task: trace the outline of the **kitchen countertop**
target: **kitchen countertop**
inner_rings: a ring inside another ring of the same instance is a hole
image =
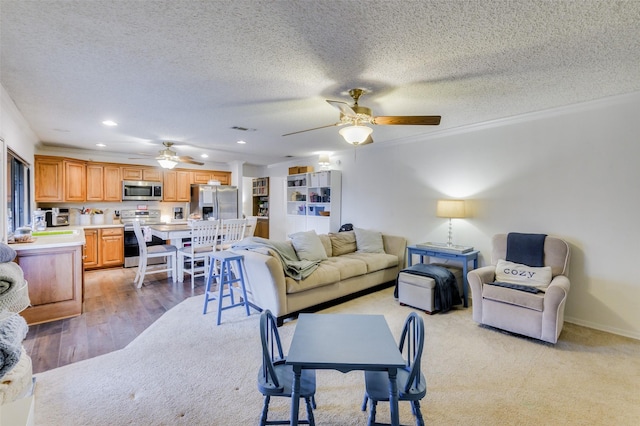
[[[39,231],[45,233],[50,232],[53,234],[43,235],[37,235],[33,237],[35,241],[28,243],[13,243],[8,245],[17,251],[35,250],[45,248],[54,248],[81,245],[85,245],[85,238],[83,230],[83,227],[75,226],[69,226],[65,227],[48,228],[46,231]],[[58,232],[67,232],[70,231],[72,233],[58,234]]]
[[[97,224],[78,226],[69,226],[69,228],[91,229],[106,228],[123,228],[125,224],[118,223],[120,224],[103,224],[99,225]],[[57,228],[47,228],[47,230],[54,229],[59,229]],[[68,227],[63,227],[66,228]]]

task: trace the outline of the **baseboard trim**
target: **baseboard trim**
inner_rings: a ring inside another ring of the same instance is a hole
[[[631,338],[636,340],[640,340],[640,333],[613,327],[604,326],[600,324],[565,316],[565,322],[605,332],[625,337]]]

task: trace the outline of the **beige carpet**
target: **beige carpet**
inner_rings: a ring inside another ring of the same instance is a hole
[[[426,347],[423,363],[429,391],[422,404],[426,425],[637,425],[640,417],[640,342],[573,325],[567,323],[558,344],[554,346],[479,326],[471,320],[471,309],[461,309],[446,314],[425,316]],[[174,307],[123,350],[37,374],[35,416],[37,425],[258,425],[262,400],[255,383],[260,360],[258,325],[258,313],[246,318],[241,308],[223,312],[223,325],[215,326],[215,312],[202,316],[203,296],[196,296]],[[316,421],[318,425],[366,425],[366,414],[361,411],[363,379],[361,372],[318,371]],[[399,306],[392,298],[391,288],[334,307],[322,312],[377,313],[385,315],[394,335],[398,336],[410,308]],[[288,418],[289,399],[277,397],[272,403],[271,416]],[[294,320],[279,329],[287,349],[295,327]],[[401,403],[401,422],[408,425],[414,422],[408,403]],[[388,407],[380,403],[378,421],[388,421]]]

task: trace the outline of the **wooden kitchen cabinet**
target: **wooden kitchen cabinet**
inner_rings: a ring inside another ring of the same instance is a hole
[[[99,242],[98,261],[99,267],[109,267],[122,266],[124,263],[124,228],[103,228],[99,230]]]
[[[191,183],[196,184],[207,184],[211,180],[219,181],[223,185],[229,185],[231,181],[231,172],[201,170],[191,171]]]
[[[171,201],[175,202],[190,201],[190,188],[191,172],[184,170],[165,170],[163,174],[163,201]]]
[[[82,245],[73,246],[17,251],[16,261],[20,266],[28,283],[28,288],[31,306],[20,313],[30,325],[77,316],[82,313],[83,291],[83,276]]]
[[[198,170],[196,171],[192,171],[191,174],[191,183],[196,184],[207,184],[211,178],[211,173],[208,171],[202,170]]]
[[[120,227],[115,228],[92,228],[84,230],[86,244],[85,249],[84,265],[85,269],[92,269],[122,266],[124,263],[124,229]]]
[[[35,202],[60,202],[64,201],[64,195],[63,191],[64,185],[64,172],[63,159],[59,157],[53,157],[35,156],[34,168],[35,178]]]
[[[89,269],[98,267],[98,229],[84,229],[85,241],[83,261],[83,265],[85,269]]]
[[[120,166],[116,164],[96,163],[87,163],[86,170],[86,201],[121,201],[122,197],[122,192],[120,172]]]
[[[82,202],[86,201],[86,162],[79,160],[67,159],[60,157],[35,156],[35,202],[61,202],[65,201],[76,202]]]
[[[229,185],[231,182],[231,173],[229,172],[223,172],[216,171],[212,172],[212,179],[218,181],[223,185]]]
[[[254,236],[259,237],[265,238],[269,238],[269,219],[267,218],[260,218],[260,216],[257,220],[256,225]]]
[[[86,201],[86,163],[83,161],[79,161],[66,159],[63,161],[64,167],[64,200],[72,202],[81,202]]]
[[[127,166],[122,168],[122,180],[130,180],[157,181],[162,182],[162,171],[157,168],[138,166]]]

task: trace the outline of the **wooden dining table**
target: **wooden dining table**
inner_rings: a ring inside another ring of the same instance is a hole
[[[183,239],[190,238],[191,236],[191,227],[187,224],[181,223],[179,224],[167,224],[149,225],[148,229],[151,235],[167,241],[170,244],[174,245],[179,249],[184,247]]]
[[[185,246],[185,239],[190,239],[192,230],[188,223],[179,223],[175,224],[160,224],[148,225],[149,233],[153,236],[155,236],[163,240],[167,241],[167,243],[173,245],[179,250]],[[178,282],[183,282],[184,272],[184,265],[179,262],[177,266]],[[223,230],[222,228],[219,237],[222,237]],[[248,230],[252,225],[246,225]],[[245,229],[245,235],[247,233]]]
[[[184,247],[184,239],[189,239],[191,236],[191,228],[188,224],[182,223],[175,224],[164,224],[148,225],[150,234],[168,242],[168,244],[171,244],[175,246],[179,249]],[[246,228],[250,230],[252,225],[247,224]]]
[[[294,373],[291,402],[290,425],[297,425],[300,394],[300,377],[303,369],[332,369],[345,373],[356,370],[371,371],[387,371],[389,379],[391,425],[399,426],[398,391],[396,379],[397,370],[405,366],[405,362],[395,340],[383,315],[333,314],[304,314],[299,315],[286,362],[293,366]]]

